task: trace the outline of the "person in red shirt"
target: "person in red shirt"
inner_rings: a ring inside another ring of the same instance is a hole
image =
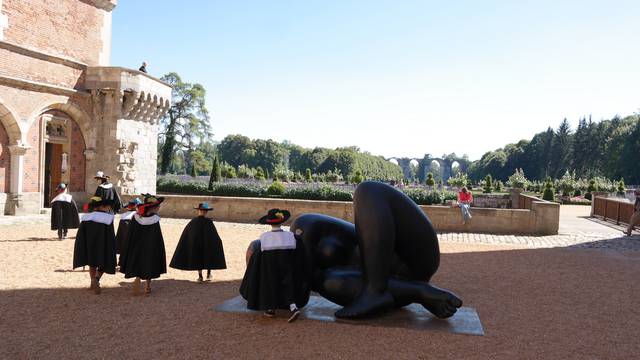
[[[464,186],[458,194],[458,206],[460,207],[464,224],[472,218],[470,211],[470,207],[473,201],[473,196],[471,192]]]

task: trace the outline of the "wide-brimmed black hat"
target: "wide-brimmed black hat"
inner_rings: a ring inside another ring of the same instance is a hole
[[[285,222],[289,219],[291,215],[289,211],[275,208],[268,211],[268,214],[264,216],[259,219],[259,223],[262,224],[277,225]]]
[[[158,206],[163,202],[165,198],[149,194],[141,194],[144,198],[143,202],[137,206],[137,212],[141,215],[145,215],[146,211],[150,209]]]
[[[112,206],[113,202],[112,200],[106,199],[96,196],[90,198],[88,204],[87,203],[88,209],[89,211],[93,211],[96,208],[103,205]]]
[[[198,207],[194,207],[194,209],[201,210],[210,211],[214,209],[207,203],[208,202],[198,203]]]

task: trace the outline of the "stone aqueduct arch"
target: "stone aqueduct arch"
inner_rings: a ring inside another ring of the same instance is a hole
[[[453,167],[454,163],[458,163],[461,172],[467,172],[467,162],[465,159],[457,157],[453,158],[436,158],[428,157],[419,159],[417,158],[408,158],[392,157],[387,159],[388,161],[395,160],[402,169],[405,178],[409,178],[411,173],[410,170],[410,163],[414,160],[418,162],[418,167],[419,171],[418,176],[421,182],[425,180],[428,172],[432,171],[431,163],[435,161],[440,167],[440,174],[433,174],[437,177],[439,175],[445,183],[454,174]]]

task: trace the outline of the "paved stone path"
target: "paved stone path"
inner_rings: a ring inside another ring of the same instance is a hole
[[[510,245],[532,248],[569,247],[576,248],[587,248],[611,250],[625,250],[640,251],[640,233],[636,231],[630,238],[623,234],[624,227],[589,217],[590,208],[588,206],[565,205],[561,206],[559,235],[543,236],[499,235],[475,233],[439,233],[440,242],[472,244]],[[42,215],[16,216],[0,216],[0,228],[4,226],[22,226],[32,223],[49,223],[50,215],[44,214]],[[163,219],[164,223],[186,224],[188,220],[182,219]],[[232,224],[232,226],[245,227],[262,225],[242,224]]]

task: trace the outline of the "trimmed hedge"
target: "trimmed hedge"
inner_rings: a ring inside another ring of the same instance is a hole
[[[260,198],[277,197],[268,192],[268,187],[259,185],[213,183],[210,191],[208,188],[208,184],[196,182],[182,182],[174,180],[167,180],[163,179],[158,181],[157,186],[157,192],[191,195],[223,196],[238,197],[253,197]],[[353,201],[353,192],[343,190],[327,185],[323,185],[318,187],[297,187],[285,188],[284,193],[278,198],[308,200],[341,201]],[[458,198],[455,192],[443,191],[429,191],[422,189],[408,189],[404,191],[406,195],[419,205],[426,205],[441,204],[448,200],[454,200]]]

